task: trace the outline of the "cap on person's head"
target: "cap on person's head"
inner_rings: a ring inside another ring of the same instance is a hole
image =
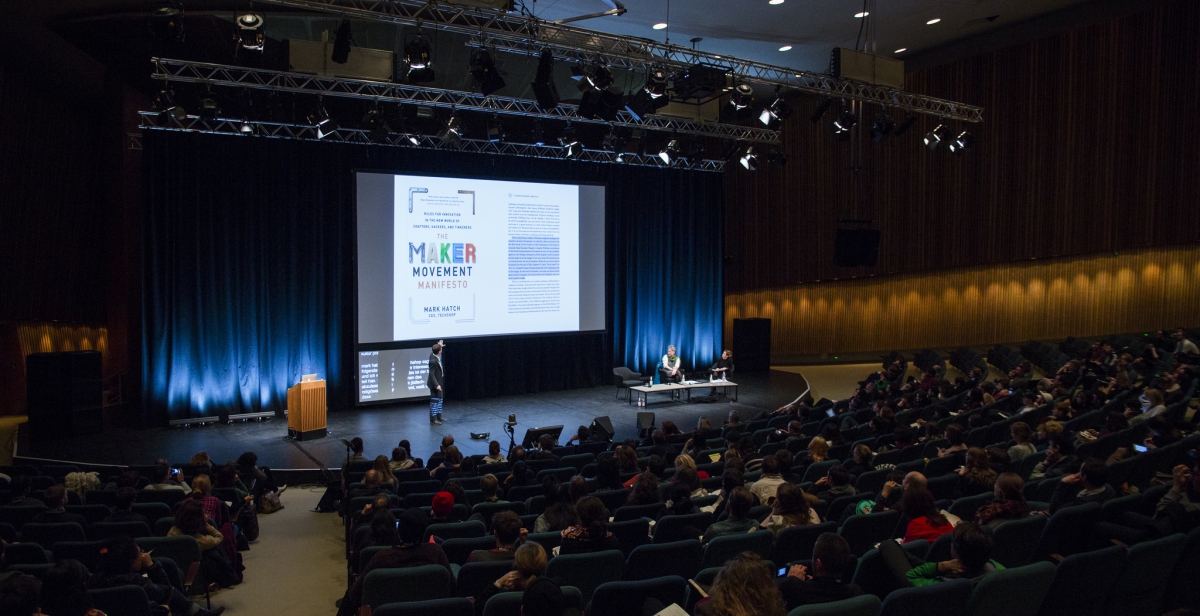
[[[434,514],[440,517],[445,517],[452,511],[454,504],[454,499],[452,494],[446,491],[442,491],[435,494],[432,503],[432,510]]]
[[[404,543],[412,545],[420,542],[424,539],[424,535],[428,525],[428,519],[420,508],[413,507],[405,510],[401,514],[398,521],[398,533],[401,539]]]
[[[524,592],[522,600],[522,610],[523,616],[560,616],[564,608],[564,601],[561,588],[551,579],[544,577],[540,577],[533,582]]]

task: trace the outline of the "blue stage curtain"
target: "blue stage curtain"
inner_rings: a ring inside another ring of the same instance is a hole
[[[143,360],[144,410],[147,422],[284,409],[287,388],[308,372],[327,380],[330,410],[352,408],[355,396],[354,315],[355,230],[353,169],[603,184],[607,185],[607,246],[608,330],[600,333],[453,340],[445,353],[449,397],[461,399],[607,385],[617,364],[649,373],[669,344],[676,344],[687,365],[705,367],[720,351],[723,300],[721,279],[723,203],[722,176],[712,173],[369,146],[152,131],[143,137],[146,205],[143,248]]]

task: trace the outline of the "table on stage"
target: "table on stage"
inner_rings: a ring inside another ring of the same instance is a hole
[[[732,400],[737,401],[738,384],[730,381],[685,381],[680,383],[655,384],[630,387],[632,391],[638,392],[638,398],[642,401],[646,400],[650,393],[669,393],[673,399],[677,393],[687,392],[688,401],[690,401],[692,389],[714,388],[724,390],[732,389]]]

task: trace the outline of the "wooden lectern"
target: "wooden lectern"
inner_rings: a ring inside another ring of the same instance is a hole
[[[327,435],[326,410],[326,382],[322,380],[300,382],[288,389],[287,397],[289,437],[300,441],[322,438]]]

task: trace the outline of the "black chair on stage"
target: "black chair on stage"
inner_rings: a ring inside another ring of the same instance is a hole
[[[641,374],[633,371],[626,367],[618,367],[613,369],[613,374],[615,375],[616,395],[615,397],[619,398],[619,393],[623,388],[626,392],[628,401],[631,395],[631,387],[643,385],[644,379]]]

